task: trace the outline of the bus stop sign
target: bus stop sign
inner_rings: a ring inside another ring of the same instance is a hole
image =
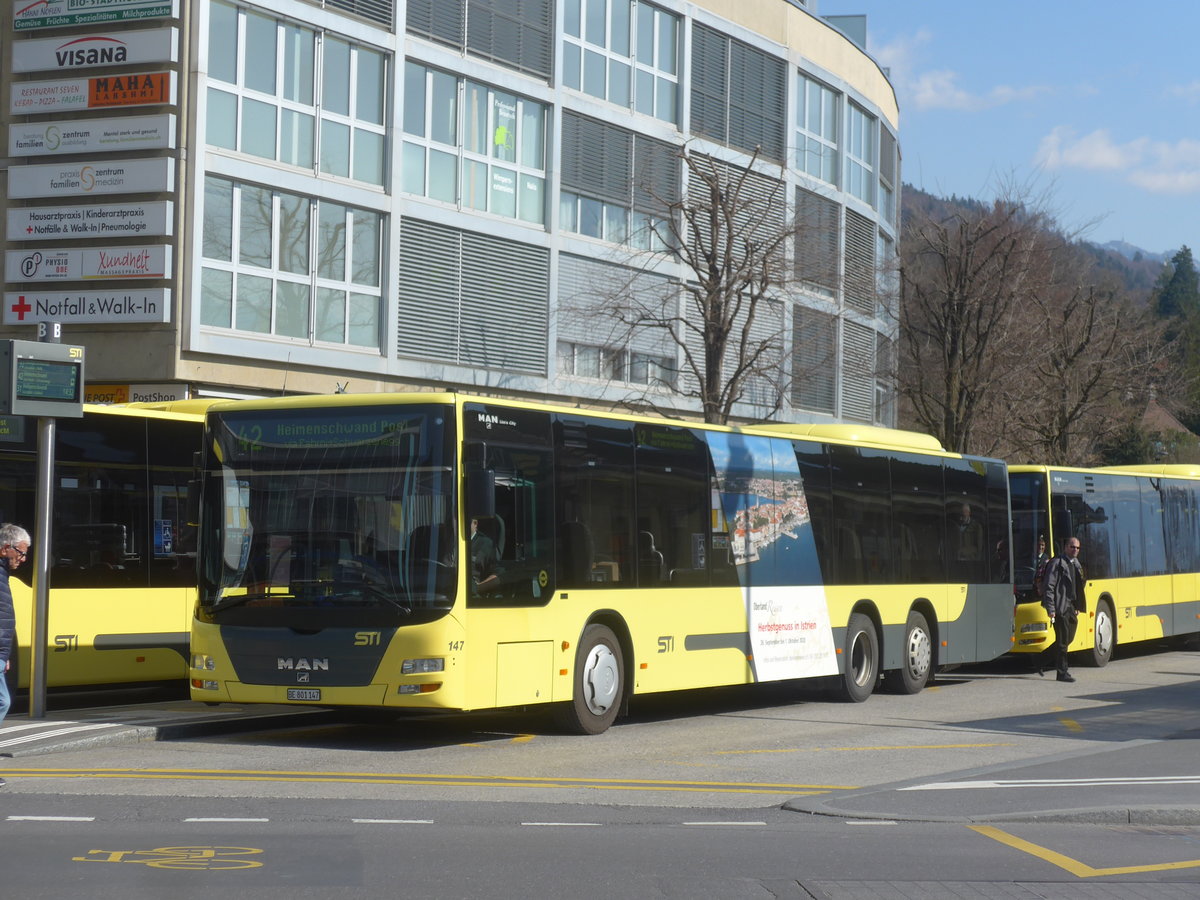
[[[19,415],[41,417],[83,417],[82,405],[84,380],[84,347],[22,340],[0,340],[0,415]]]

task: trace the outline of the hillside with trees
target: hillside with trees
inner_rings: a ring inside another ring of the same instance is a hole
[[[1200,292],[1190,250],[1184,246],[1165,264],[1135,253],[1132,258],[1071,235],[1045,207],[1025,194],[1001,196],[989,202],[939,198],[908,186],[905,190],[901,248],[898,391],[901,399],[901,426],[935,434],[949,450],[998,455],[1014,462],[1045,462],[1080,465],[1200,459],[1194,434],[1162,424],[1179,420],[1194,430],[1200,423]]]

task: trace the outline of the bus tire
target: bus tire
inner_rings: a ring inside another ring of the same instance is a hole
[[[839,692],[841,699],[848,702],[864,702],[874,691],[879,675],[879,642],[874,624],[869,617],[860,613],[850,615],[846,631],[843,654],[844,667],[840,677]]]
[[[1086,659],[1089,665],[1097,668],[1106,666],[1112,656],[1116,641],[1116,631],[1115,620],[1111,604],[1106,600],[1101,600],[1096,608],[1093,631],[1094,636],[1092,649],[1086,654]]]
[[[906,623],[902,649],[902,663],[901,668],[884,672],[884,687],[891,692],[902,694],[915,694],[920,692],[929,681],[932,672],[933,644],[928,622],[922,613],[914,610],[909,613]]]
[[[572,700],[561,705],[556,717],[560,726],[569,733],[594,735],[605,732],[617,717],[623,698],[625,678],[623,656],[620,645],[610,628],[593,623],[585,628],[577,648],[574,671]]]

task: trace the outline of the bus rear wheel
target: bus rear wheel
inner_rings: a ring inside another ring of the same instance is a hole
[[[839,693],[842,699],[849,702],[864,702],[873,692],[879,676],[879,643],[874,624],[870,618],[860,613],[850,615],[846,631],[843,655],[844,668],[840,678]]]
[[[1095,667],[1105,667],[1110,660],[1115,646],[1116,635],[1115,620],[1111,606],[1107,600],[1103,600],[1097,606],[1094,621],[1094,637],[1093,646],[1087,657],[1089,663]]]
[[[932,673],[933,644],[928,623],[924,615],[914,610],[909,613],[906,623],[904,636],[902,665],[899,669],[887,671],[884,675],[884,685],[890,692],[906,694],[915,694],[920,692],[928,682]]]
[[[575,662],[572,700],[562,705],[557,712],[558,723],[564,730],[574,734],[599,734],[607,730],[618,714],[624,693],[624,666],[621,648],[613,632],[606,626],[593,624],[586,627],[578,645]]]

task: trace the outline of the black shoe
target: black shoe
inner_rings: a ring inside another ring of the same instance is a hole
[[[1045,672],[1045,668],[1039,666],[1037,669],[1037,673],[1039,677],[1044,677]]]
[[[6,781],[2,778],[0,778],[0,787],[2,787],[6,785]]]
[[[1057,675],[1057,680],[1061,682],[1066,682],[1073,683],[1077,680],[1073,676],[1068,673],[1061,673]]]

